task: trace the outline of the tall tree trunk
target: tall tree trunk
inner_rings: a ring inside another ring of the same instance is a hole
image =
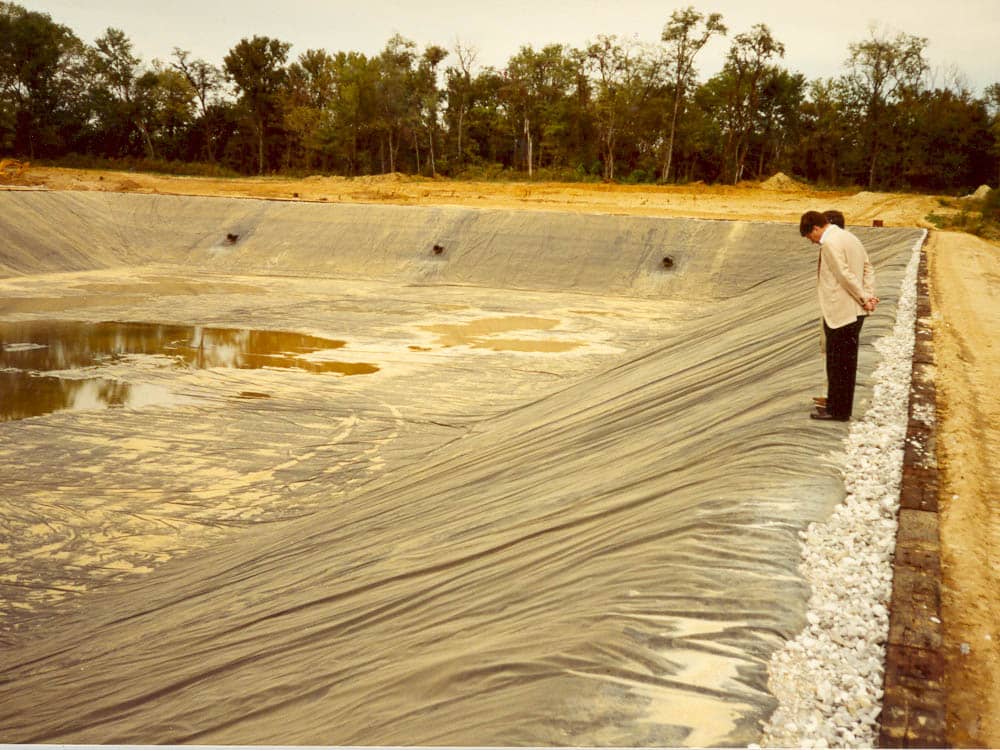
[[[749,133],[745,139],[741,147],[738,151],[738,160],[736,172],[736,179],[734,180],[734,184],[740,181],[744,177],[746,165],[746,160],[749,152],[750,144]]]
[[[357,174],[358,156],[358,144],[357,131],[356,127],[352,127],[351,132],[350,147],[348,153],[348,157],[350,173],[352,177]]]
[[[389,173],[396,173],[396,157],[399,145],[399,136],[397,133],[396,142],[394,145],[392,132],[390,131],[388,138],[389,160]]]
[[[783,129],[779,134],[777,143],[775,145],[773,157],[775,165],[781,165],[783,161],[784,150],[786,143],[786,133]]]
[[[743,164],[744,142],[744,137],[741,133],[735,144],[732,178],[732,184],[736,184],[740,179]]]
[[[204,135],[205,139],[203,151],[206,160],[210,163],[214,163],[214,150],[211,143],[211,135],[207,126],[206,125]]]
[[[264,145],[263,122],[262,119],[258,124],[258,172],[261,177],[264,173]]]
[[[675,91],[674,105],[668,142],[666,160],[661,176],[661,181],[665,183],[669,181],[669,176],[672,165],[676,126],[679,111],[680,97],[680,91],[678,86]]]
[[[527,165],[529,178],[531,178],[533,174],[533,147],[532,138],[530,130],[530,120],[525,116],[524,123],[524,134],[526,139],[527,149]]]
[[[432,128],[429,134],[429,163],[432,177],[436,176],[435,152],[434,147],[435,134]]]
[[[136,123],[137,128],[142,136],[147,158],[153,161],[156,157],[155,150],[148,130],[144,125],[144,124],[137,120]]]
[[[881,124],[881,112],[883,109],[880,105],[878,98],[873,95],[872,100],[869,104],[867,126],[870,133],[870,150],[868,168],[868,189],[873,190],[875,185],[876,165],[880,147],[879,136]]]
[[[605,180],[610,181],[614,180],[615,172],[615,158],[614,154],[615,148],[615,138],[613,132],[609,132],[603,140],[605,161],[604,168],[604,176]]]
[[[722,158],[722,166],[721,179],[725,181],[729,180],[730,171],[733,159],[733,147],[735,127],[729,127],[726,132],[726,140],[723,147]]]
[[[462,145],[463,128],[464,122],[465,107],[464,94],[459,111],[458,129],[457,138],[457,152],[458,164],[460,165],[464,164],[464,157]]]

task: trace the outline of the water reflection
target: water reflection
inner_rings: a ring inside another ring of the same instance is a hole
[[[342,348],[346,342],[296,333],[188,326],[113,322],[89,323],[62,321],[0,322],[0,421],[36,416],[63,409],[88,409],[124,406],[136,408],[150,404],[169,405],[176,402],[165,387],[131,384],[105,378],[54,377],[44,373],[71,371],[111,364],[133,355],[158,355],[172,358],[179,368],[294,368],[316,373],[369,374],[378,371],[376,365],[308,359],[309,354]]]
[[[333,363],[309,361],[301,357],[306,354],[343,347],[345,342],[296,333],[187,326],[113,322],[89,323],[58,321],[32,321],[28,322],[0,323],[0,367],[45,371],[71,369],[99,364],[108,358],[138,354],[171,356],[188,365],[199,368],[225,367],[247,369],[267,367],[295,367],[316,372],[338,372]]]
[[[10,370],[0,371],[0,421],[8,421],[40,416],[60,410],[92,410],[119,407],[139,408],[151,405],[169,406],[181,402],[168,388],[147,384],[129,384],[114,380],[99,378],[76,380]]]

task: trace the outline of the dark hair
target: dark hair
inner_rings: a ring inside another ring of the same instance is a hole
[[[825,227],[829,222],[823,214],[817,211],[808,211],[802,215],[800,222],[800,235],[804,237],[808,236],[815,227]]]
[[[828,222],[837,226],[842,229],[845,229],[845,218],[843,213],[838,210],[828,210],[823,212],[824,217],[828,220]]]

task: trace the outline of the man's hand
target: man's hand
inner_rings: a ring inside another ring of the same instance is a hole
[[[880,300],[877,297],[873,296],[864,302],[863,307],[867,312],[874,312]]]

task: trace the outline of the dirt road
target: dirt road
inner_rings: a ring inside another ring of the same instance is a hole
[[[1000,478],[989,459],[1000,454],[1000,400],[992,380],[1000,370],[1000,349],[993,340],[1000,324],[1000,246],[963,234],[933,231],[928,247],[937,360],[938,446],[942,493],[940,500],[943,573],[943,607],[947,669],[949,741],[956,746],[1000,746],[1000,554]],[[784,222],[796,222],[804,210],[839,208],[853,225],[882,220],[886,226],[930,226],[925,217],[940,206],[934,196],[814,190],[783,177],[760,184],[673,187],[499,182],[458,182],[391,175],[350,179],[336,177],[223,179],[168,177],[136,173],[27,167],[2,169],[0,187],[248,197],[283,200],[434,205]]]
[[[995,463],[1000,451],[1000,402],[994,381],[1000,369],[1000,349],[995,340],[1000,324],[1000,248],[966,234],[933,234],[929,250],[938,400],[938,459],[941,469],[942,605],[947,679],[949,740],[956,746],[1000,747],[1000,547],[1000,480]]]

